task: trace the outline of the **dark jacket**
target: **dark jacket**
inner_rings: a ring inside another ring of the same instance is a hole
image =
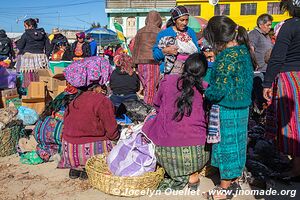
[[[136,73],[134,72],[131,77],[128,73],[119,71],[119,68],[116,68],[113,72],[110,79],[110,85],[111,89],[115,95],[125,95],[134,94],[138,91],[140,86],[139,84],[139,80]]]
[[[84,43],[82,47],[83,55],[80,57],[90,57],[91,55],[89,43],[85,42]],[[78,41],[76,41],[72,44],[71,49],[72,57],[78,57],[75,55],[75,51]]]
[[[25,32],[21,37],[21,38],[17,43],[17,47],[19,50],[19,54],[23,54],[27,52],[30,53],[42,54],[45,53],[49,58],[51,51],[51,46],[48,38],[43,28],[40,28],[36,29],[29,29],[25,30]]]
[[[135,64],[158,64],[158,62],[154,60],[152,53],[152,49],[156,41],[157,34],[161,31],[162,20],[160,14],[156,11],[150,11],[146,19],[146,26],[139,30],[136,35],[135,38],[134,48],[133,53],[133,59]]]
[[[0,42],[6,43],[8,48],[9,48],[9,49],[7,53],[1,52],[0,53],[1,56],[6,56],[12,58],[16,57],[15,56],[15,51],[14,53],[12,42],[10,38],[8,38],[4,30],[0,30]]]

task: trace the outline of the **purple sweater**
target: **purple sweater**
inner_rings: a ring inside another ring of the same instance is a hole
[[[159,89],[154,99],[154,104],[157,112],[157,116],[155,118],[148,121],[144,124],[143,129],[144,133],[153,141],[155,145],[172,147],[204,145],[206,141],[206,137],[207,123],[203,106],[203,98],[201,94],[195,89],[192,108],[192,112],[190,117],[184,116],[182,120],[178,122],[172,119],[174,114],[177,110],[177,107],[175,103],[176,99],[179,97],[180,93],[177,88],[177,82],[179,75],[174,74],[165,76],[163,80],[161,81]],[[202,86],[207,87],[207,83],[204,82]]]

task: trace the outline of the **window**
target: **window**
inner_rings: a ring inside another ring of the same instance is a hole
[[[257,9],[257,3],[242,3],[241,6],[241,15],[256,15]]]
[[[201,14],[201,5],[184,5],[187,9],[188,10],[190,15],[193,16],[200,16]]]
[[[123,21],[122,17],[115,17],[114,20],[114,22],[116,22],[120,24],[121,25],[123,25]]]
[[[215,7],[214,14],[215,16],[222,15],[229,15],[230,13],[230,4],[217,4]]]
[[[283,14],[283,13],[280,9],[280,3],[278,2],[274,3],[268,3],[268,14],[272,15],[276,15]]]

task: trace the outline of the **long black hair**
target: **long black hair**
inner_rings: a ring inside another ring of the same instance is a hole
[[[32,26],[33,28],[37,28],[37,24],[39,23],[39,19],[38,18],[34,19],[32,18],[28,18],[30,19],[27,19],[23,22],[29,26]]]
[[[207,26],[204,30],[204,37],[213,48],[216,54],[217,54],[226,48],[226,44],[231,41],[236,40],[239,46],[240,45],[245,45],[249,51],[250,53],[252,62],[254,69],[257,67],[257,63],[252,49],[250,43],[247,31],[243,26],[238,26],[233,20],[226,16],[213,16],[208,22]]]
[[[193,53],[195,54],[190,55],[187,60],[186,60],[184,65],[182,74],[178,80],[177,83],[177,88],[181,93],[181,95],[177,98],[176,102],[177,108],[177,112],[173,115],[173,120],[180,121],[182,120],[183,116],[190,116],[192,112],[192,108],[194,93],[194,86],[200,94],[204,94],[204,89],[202,83],[203,78],[205,75],[207,70],[208,64],[206,58],[203,54],[199,53]]]
[[[284,13],[285,11],[289,12],[290,16],[295,17],[300,17],[300,5],[294,5],[294,0],[281,0],[280,4],[280,8]]]

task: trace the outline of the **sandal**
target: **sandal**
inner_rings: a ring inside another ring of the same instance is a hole
[[[217,186],[208,192],[204,193],[203,192],[203,197],[209,200],[228,200],[233,198],[233,194],[231,189],[229,188],[225,189],[221,187],[218,184]]]
[[[69,178],[71,179],[75,179],[79,178],[79,177],[81,173],[81,171],[74,169],[70,169],[69,174]]]
[[[237,182],[232,182],[231,184],[227,189],[227,190],[231,190],[232,191],[232,195],[238,194],[238,191],[242,190],[242,189],[239,183]]]
[[[85,170],[84,168],[84,170],[80,172],[80,174],[79,179],[82,180],[87,180],[88,178],[88,176]]]
[[[198,181],[194,183],[190,183],[189,181],[188,186],[188,188],[192,191],[197,191],[198,189],[199,184],[200,186],[200,180],[198,180]]]

